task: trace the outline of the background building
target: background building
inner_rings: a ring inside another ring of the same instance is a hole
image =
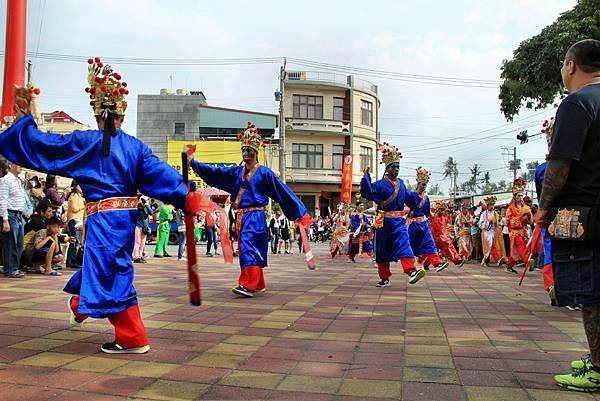
[[[363,168],[369,166],[375,177],[377,155],[379,104],[377,86],[354,77],[324,72],[286,71],[283,84],[284,88],[283,113],[285,133],[286,182],[301,198],[309,210],[324,216],[336,207],[339,202],[343,156],[349,154],[354,155],[353,172],[353,184],[354,192],[358,190]]]
[[[201,161],[216,165],[236,165],[242,161],[238,133],[251,121],[256,125],[269,144],[259,158],[260,163],[270,168],[278,165],[278,141],[272,139],[277,125],[277,115],[250,111],[209,106],[203,93],[199,91],[189,92],[180,88],[173,95],[163,88],[160,95],[138,95],[137,137],[148,145],[159,158],[167,162],[179,171],[181,170],[181,153],[186,144],[196,144],[196,158]],[[191,172],[189,176],[203,188],[205,184]]]

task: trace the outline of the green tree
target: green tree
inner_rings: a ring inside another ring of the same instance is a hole
[[[572,10],[562,13],[555,22],[545,28],[537,35],[523,41],[513,53],[513,60],[503,60],[500,77],[504,80],[500,87],[499,99],[501,100],[501,111],[508,120],[512,120],[523,106],[534,110],[542,109],[554,103],[563,92],[563,85],[560,71],[566,52],[571,45],[580,40],[589,38],[600,39],[600,0],[580,0]]]
[[[468,183],[467,187],[467,191],[472,194],[476,193],[479,187],[479,175],[481,174],[481,170],[480,166],[476,163],[472,166],[474,167],[469,167],[469,168],[471,175],[470,179],[466,182]]]
[[[451,193],[455,193],[457,185],[458,171],[457,163],[451,156],[444,162],[443,167],[444,171],[443,172],[443,179],[450,177],[452,182],[451,189]]]

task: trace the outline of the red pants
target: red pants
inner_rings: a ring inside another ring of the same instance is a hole
[[[519,235],[518,235],[513,238],[511,246],[511,254],[508,259],[507,263],[507,267],[511,268],[518,262],[512,257],[512,253],[516,250],[516,251],[523,262],[527,262],[529,258],[530,252],[526,245],[525,238]]]
[[[108,318],[110,322],[115,328],[115,342],[125,348],[132,348],[145,346],[149,344],[145,327],[142,321],[138,305],[136,304],[121,312],[115,313]],[[70,306],[76,317],[77,321],[82,322],[89,317],[87,315],[77,313],[79,302],[79,296],[75,295],[71,300]]]
[[[250,266],[246,266],[241,270],[240,275],[238,281],[239,286],[241,286],[251,291],[260,290],[266,288],[266,286],[264,278],[263,269],[255,264]]]
[[[553,267],[552,263],[550,263],[543,266],[543,267],[542,273],[543,277],[544,288],[547,293],[554,284],[553,271]]]
[[[378,273],[381,280],[388,279],[392,274],[390,270],[390,262],[377,262]],[[415,262],[414,258],[401,258],[400,261],[405,274],[410,274],[415,268]]]
[[[456,250],[451,240],[444,234],[442,234],[435,239],[436,246],[443,256],[451,260],[454,264],[458,264],[461,260],[461,256]]]
[[[442,264],[442,262],[438,254],[426,254],[419,256],[418,261],[425,267],[433,266],[435,267],[441,264]]]

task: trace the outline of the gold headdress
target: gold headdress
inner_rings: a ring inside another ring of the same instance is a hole
[[[497,197],[493,195],[487,196],[489,197],[484,198],[484,203],[485,201],[486,205],[495,204],[497,200]]]
[[[390,164],[399,162],[402,157],[402,155],[398,148],[385,142],[377,147],[382,154],[382,159],[381,163],[385,165],[385,167],[389,166]]]
[[[239,133],[239,137],[241,142],[241,148],[248,147],[254,149],[258,153],[260,148],[266,146],[263,137],[260,135],[259,130],[255,125],[249,122],[247,128]]]
[[[515,180],[514,179],[512,190],[513,195],[518,194],[522,194],[524,193],[526,189],[527,183],[524,179],[520,178],[519,178]]]
[[[103,64],[100,58],[88,59],[88,82],[89,86],[85,88],[85,92],[89,94],[91,100],[90,103],[94,110],[94,114],[98,116],[102,114],[102,110],[108,108],[114,108],[114,113],[120,115],[124,115],[127,107],[127,103],[123,97],[129,93],[126,82],[121,82],[122,76],[114,71],[111,66]]]
[[[426,184],[429,182],[431,174],[425,169],[421,167],[420,167],[416,169],[416,182],[419,183]]]

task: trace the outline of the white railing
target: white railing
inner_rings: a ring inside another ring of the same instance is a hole
[[[337,184],[341,183],[342,174],[341,169],[312,169],[293,167],[286,167],[286,180],[292,182],[298,182],[333,183]]]
[[[350,129],[349,122],[333,120],[321,120],[290,118],[285,118],[285,130],[310,131],[314,131],[338,133],[344,134],[349,133]]]
[[[331,72],[311,71],[286,71],[286,80],[291,81],[306,81],[329,82],[350,86],[350,77],[346,75]],[[370,82],[362,79],[354,77],[354,87],[358,89],[368,90],[369,91],[376,94],[378,93],[378,87]]]

